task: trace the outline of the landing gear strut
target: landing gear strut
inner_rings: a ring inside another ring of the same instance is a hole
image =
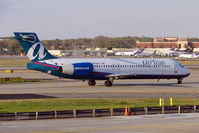
[[[96,81],[94,80],[89,80],[88,83],[89,86],[95,86],[96,85]]]
[[[105,81],[105,86],[110,87],[112,86],[112,81],[108,80]]]
[[[177,81],[178,84],[182,84],[182,79],[178,79],[178,83]]]

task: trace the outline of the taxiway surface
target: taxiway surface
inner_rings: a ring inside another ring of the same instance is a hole
[[[115,80],[112,87],[108,87],[104,86],[104,81],[97,81],[96,86],[87,86],[87,82],[83,82],[79,80],[64,79],[60,79],[56,77],[43,73],[36,72],[30,71],[32,72],[16,72],[9,74],[2,73],[1,76],[6,77],[19,76],[24,78],[22,79],[49,79],[49,81],[41,82],[34,82],[12,83],[4,83],[0,85],[0,93],[1,97],[5,97],[6,94],[9,98],[8,93],[12,98],[12,95],[19,97],[24,94],[35,95],[36,97],[28,97],[31,98],[36,98],[39,94],[39,97],[69,97],[67,98],[73,97],[77,98],[78,97],[86,98],[103,97],[127,97],[125,98],[134,97],[191,97],[199,97],[199,69],[191,69],[191,75],[183,80],[183,84],[177,84],[177,79],[167,80],[160,80],[159,82],[156,80],[147,80],[143,79],[137,80]]]

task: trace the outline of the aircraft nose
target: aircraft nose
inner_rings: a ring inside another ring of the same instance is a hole
[[[188,75],[190,75],[190,71],[186,68],[185,69],[185,73]]]

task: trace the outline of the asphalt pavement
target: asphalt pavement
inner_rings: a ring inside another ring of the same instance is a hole
[[[189,113],[185,114],[181,114],[155,115],[131,116],[116,116],[112,117],[90,118],[62,119],[56,120],[37,120],[15,121],[8,121],[0,122],[0,132],[3,133],[198,133],[199,129],[199,113]]]

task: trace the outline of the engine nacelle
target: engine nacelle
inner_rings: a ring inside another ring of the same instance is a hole
[[[64,65],[61,67],[60,67],[59,71],[62,73],[70,75],[88,75],[92,73],[93,71],[93,64],[91,63],[73,63],[75,64],[70,64]]]

